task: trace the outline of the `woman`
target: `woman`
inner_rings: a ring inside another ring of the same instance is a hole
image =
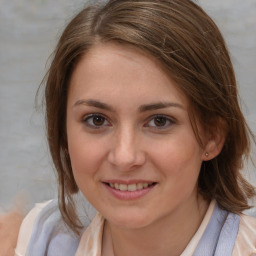
[[[17,255],[202,255],[250,255],[256,252],[256,222],[253,218],[242,215],[242,211],[250,208],[247,200],[255,195],[255,190],[242,176],[243,159],[250,157],[250,137],[255,141],[239,107],[235,76],[225,43],[216,25],[202,9],[190,0],[113,0],[106,3],[90,5],[83,10],[70,22],[60,38],[47,76],[45,93],[48,140],[51,153],[58,174],[59,188],[59,198],[33,209],[23,222],[16,251]],[[98,213],[88,227],[82,221],[73,198],[79,191],[95,207]]]

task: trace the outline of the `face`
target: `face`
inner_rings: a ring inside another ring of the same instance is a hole
[[[67,126],[68,148],[71,160],[74,176],[78,186],[84,195],[91,203],[109,222],[119,226],[133,228],[144,227],[158,222],[165,218],[173,216],[180,211],[188,213],[197,202],[197,181],[201,165],[205,152],[203,148],[199,146],[192,129],[188,113],[189,103],[186,97],[178,90],[177,86],[161,67],[157,61],[136,49],[112,43],[95,45],[79,62],[72,76],[68,95],[67,114]]]

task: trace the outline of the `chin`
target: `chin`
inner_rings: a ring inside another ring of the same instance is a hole
[[[139,213],[131,213],[130,211],[126,210],[125,212],[121,212],[118,214],[112,215],[110,218],[106,217],[107,221],[112,224],[121,228],[128,229],[137,229],[145,227],[151,224],[152,222],[150,216],[146,216],[146,214]]]

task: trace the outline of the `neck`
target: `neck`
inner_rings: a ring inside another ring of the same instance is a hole
[[[105,223],[103,239],[103,255],[126,256],[145,256],[143,255],[151,256],[156,255],[167,256],[177,256],[181,254],[199,227],[203,219],[208,208],[209,203],[205,201],[201,197],[196,199],[196,202],[189,202],[188,204],[184,204],[176,209],[173,213],[163,217],[155,222],[145,227],[134,229],[121,228],[112,224],[107,221]],[[109,253],[105,254],[104,251]]]

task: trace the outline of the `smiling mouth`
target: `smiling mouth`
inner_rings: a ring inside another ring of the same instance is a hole
[[[127,191],[131,192],[138,191],[155,186],[156,184],[156,182],[153,182],[149,183],[136,183],[130,184],[114,183],[104,183],[113,189],[121,191]]]

